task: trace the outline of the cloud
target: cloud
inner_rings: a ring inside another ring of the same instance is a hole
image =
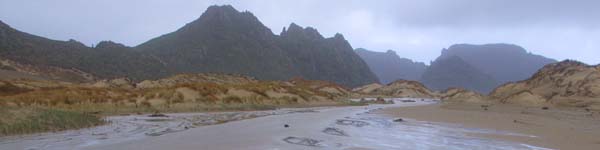
[[[393,49],[401,56],[425,62],[435,59],[440,53],[441,49],[456,43],[512,43],[520,45],[534,53],[557,59],[576,59],[592,64],[600,63],[600,45],[596,43],[600,36],[600,8],[600,1],[588,0],[569,1],[565,0],[434,0],[333,0],[329,1],[313,0],[290,1],[286,0],[222,0],[198,1],[176,0],[171,1],[155,0],[135,0],[123,1],[119,0],[85,1],[73,0],[33,1],[1,0],[0,5],[0,19],[18,29],[55,39],[77,39],[89,45],[102,40],[112,40],[133,46],[163,34],[173,31],[187,23],[197,19],[208,6],[215,4],[230,4],[239,10],[247,10],[252,12],[277,35],[283,28],[293,22],[303,26],[311,26],[316,28],[325,36],[332,36],[336,33],[342,33],[353,46],[382,51]]]

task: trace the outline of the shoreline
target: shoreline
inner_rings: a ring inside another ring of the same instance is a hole
[[[379,104],[364,106],[335,107],[301,108],[270,111],[217,113],[165,114],[170,117],[126,116],[115,117],[112,125],[86,130],[52,134],[11,141],[0,142],[0,149],[63,149],[68,147],[72,149],[96,149],[100,150],[109,149],[145,149],[149,150],[170,149],[196,149],[200,146],[207,149],[279,149],[338,149],[342,150],[357,149],[369,150],[374,149],[402,149],[408,147],[423,149],[529,149],[537,150],[541,148],[537,145],[524,142],[517,142],[500,138],[497,136],[507,136],[507,132],[501,132],[479,128],[467,128],[451,124],[431,123],[409,119],[402,121],[395,121],[396,117],[380,113],[383,111],[394,110],[398,108],[407,109],[435,106],[440,102],[436,100],[419,101],[415,99],[408,101],[400,98],[395,100],[396,104]],[[221,123],[222,119],[229,120]]]
[[[517,142],[552,149],[570,149],[593,150],[600,147],[600,116],[588,116],[586,112],[551,108],[548,110],[511,105],[498,104],[490,106],[487,110],[483,110],[480,104],[452,103],[440,103],[429,105],[406,107],[387,108],[376,112],[385,115],[397,117],[414,119],[420,121],[439,123],[446,123],[468,128],[476,128],[510,132],[515,134],[504,135],[492,134],[472,134],[475,136]]]

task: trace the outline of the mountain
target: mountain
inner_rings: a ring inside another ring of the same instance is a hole
[[[61,73],[70,72],[68,78],[76,78],[76,73],[83,74],[90,73],[97,77],[104,78],[111,78],[127,76],[134,79],[151,78],[156,78],[165,74],[163,65],[156,59],[138,52],[134,51],[129,48],[122,45],[111,42],[100,42],[96,48],[88,47],[76,40],[63,41],[53,40],[19,31],[10,27],[2,22],[0,22],[0,58],[5,62],[12,62],[6,64],[10,64],[14,69],[23,71],[28,70],[35,70],[34,73],[63,72]]]
[[[446,58],[441,57],[435,60],[426,70],[422,76],[420,81],[424,84],[429,88],[436,90],[445,90],[452,87],[458,87],[483,93],[487,93],[493,89],[497,85],[497,81],[491,76],[476,68],[459,57],[457,56],[454,56]]]
[[[242,74],[255,77],[259,79],[282,80],[298,77],[315,80],[326,80],[352,87],[378,81],[377,77],[373,74],[365,63],[354,53],[352,48],[340,33],[331,38],[323,38],[315,28],[304,28],[292,23],[288,29],[281,32],[280,36],[275,35],[250,12],[240,12],[231,6],[225,5],[223,6],[212,6],[196,20],[188,24],[176,31],[153,39],[136,47],[138,51],[155,56],[166,63],[173,73],[189,73],[208,72]]]
[[[218,73],[236,73],[253,76],[262,79],[268,79],[283,80],[298,75],[298,70],[293,69],[287,56],[283,50],[277,44],[277,37],[252,14],[249,12],[237,12],[232,6],[211,6],[196,20],[175,31],[150,40],[137,46],[136,49],[144,53],[150,54],[159,58],[166,63],[172,72],[185,73],[213,72]]]
[[[314,80],[325,80],[351,87],[379,81],[370,70],[364,61],[355,53],[350,45],[340,33],[330,38],[323,38],[314,28],[303,28],[294,24],[290,25],[289,29],[282,32],[281,36],[273,34],[271,30],[265,26],[250,12],[240,12],[231,6],[211,6],[196,20],[189,23],[175,31],[150,40],[135,47],[130,47],[110,41],[99,42],[96,47],[89,47],[75,40],[63,41],[52,40],[16,30],[0,21],[0,61],[5,62],[1,67],[33,74],[44,74],[51,73],[62,77],[52,77],[59,79],[69,79],[76,78],[83,81],[103,79],[110,79],[126,77],[136,81],[161,78],[182,73],[217,73],[240,74],[254,77],[265,80],[285,80],[298,77]]]
[[[376,52],[367,50],[362,48],[355,49],[355,51],[367,64],[374,73],[375,73],[382,83],[390,83],[399,79],[408,80],[412,80],[416,81],[420,79],[421,76],[427,67],[424,63],[419,62],[415,62],[409,59],[399,57],[394,51],[390,50],[386,52]]]
[[[510,44],[487,44],[481,45],[461,44],[457,44],[442,50],[442,54],[438,58],[446,58],[455,56],[459,57],[467,63],[489,75],[490,75],[500,83],[503,83],[522,80],[529,78],[534,73],[545,65],[556,62],[556,60],[551,59],[538,55],[533,54],[528,52],[523,48],[519,46]]]
[[[524,105],[535,106],[555,105],[560,106],[582,107],[591,109],[600,110],[600,65],[592,66],[579,62],[570,60],[566,60],[558,63],[549,64],[545,66],[527,80],[505,84],[495,89],[488,97],[498,100],[504,103],[512,103]]]
[[[380,82],[377,77],[370,69],[364,61],[354,52],[352,47],[344,37],[340,34],[335,34],[333,38],[323,38],[316,29],[309,27],[303,28],[293,23],[286,29],[280,33],[280,45],[287,53],[293,67],[298,70],[301,76],[308,79],[317,80],[333,81],[350,87],[354,87],[370,83]]]

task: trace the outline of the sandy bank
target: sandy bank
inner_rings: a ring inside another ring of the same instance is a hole
[[[555,149],[560,149],[597,150],[600,146],[600,113],[595,113],[578,110],[561,110],[554,108],[544,110],[538,107],[534,108],[530,108],[510,105],[492,105],[485,111],[480,104],[448,103],[450,104],[440,104],[421,106],[385,109],[379,112],[398,117],[410,118],[422,121],[450,123],[465,127],[480,128],[507,131],[521,134],[509,135],[498,135],[478,134],[477,136],[513,141],[523,143]]]

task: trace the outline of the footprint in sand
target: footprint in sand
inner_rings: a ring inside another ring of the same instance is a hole
[[[284,141],[291,144],[302,145],[307,146],[318,147],[323,146],[319,144],[323,141],[309,138],[299,137],[288,137],[283,139],[283,141]]]
[[[336,121],[336,124],[341,125],[346,125],[346,126],[348,125],[357,127],[361,127],[369,125],[369,123],[364,121],[351,120],[345,119],[340,119]]]
[[[326,127],[328,128],[325,128],[322,132],[327,134],[339,136],[350,136],[342,130],[337,128],[330,127]]]

